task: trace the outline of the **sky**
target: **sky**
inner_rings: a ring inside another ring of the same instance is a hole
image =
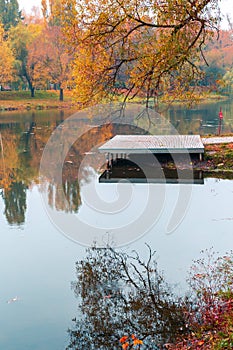
[[[230,16],[233,23],[233,1],[231,0],[220,0],[221,11],[225,17],[227,12]],[[30,12],[30,11],[33,6],[37,6],[41,7],[41,0],[18,0],[19,5],[21,9],[23,8],[27,11],[25,12]],[[224,19],[222,24],[222,28],[227,29],[227,23],[226,19]]]

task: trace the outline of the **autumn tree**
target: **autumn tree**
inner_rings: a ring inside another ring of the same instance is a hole
[[[40,70],[41,66],[40,56],[38,56],[38,52],[35,53],[35,41],[40,34],[42,30],[41,24],[36,24],[32,23],[28,24],[21,23],[16,27],[12,28],[9,33],[11,41],[12,49],[14,50],[16,61],[16,69],[19,77],[24,81],[28,83],[29,88],[31,92],[31,97],[34,97],[35,89],[36,85],[36,81],[41,79],[40,76],[43,72]]]
[[[63,94],[71,75],[71,66],[72,56],[68,49],[66,42],[66,38],[63,33],[61,25],[61,15],[60,11],[61,5],[61,0],[42,0],[42,11],[43,15],[46,25],[46,29],[44,32],[44,40],[46,41],[44,53],[46,50],[45,64],[49,70],[50,82],[56,86],[59,86],[60,93],[59,100],[63,101],[64,97]]]
[[[8,29],[12,26],[16,26],[21,20],[21,11],[19,11],[19,5],[17,0],[0,0],[0,20],[3,24],[5,30],[10,30]]]
[[[222,84],[225,89],[229,94],[232,93],[233,83],[233,69],[231,69],[227,71],[223,77],[222,82]]]
[[[1,68],[0,75],[0,84],[1,86],[6,83],[8,83],[12,80],[14,59],[13,54],[8,41],[6,38],[4,29],[2,24],[0,22],[0,64]]]
[[[202,65],[201,68],[205,73],[203,78],[200,83],[202,85],[207,86],[211,89],[219,90],[222,91],[222,87],[228,85],[227,81],[229,80],[230,72],[233,62],[232,55],[233,57],[233,51],[232,30],[219,30],[218,36],[218,40],[215,38],[211,38],[206,44],[204,52],[206,61],[207,61],[208,65]]]
[[[70,80],[71,70],[72,55],[68,53],[67,48],[66,41],[60,26],[52,26],[48,25],[43,33],[43,38],[41,38],[41,44],[43,41],[44,48],[37,53],[40,55],[44,55],[42,59],[43,61],[45,71],[48,71],[49,82],[59,87],[60,92],[59,99],[62,102],[64,98],[64,89],[66,88],[69,81]]]
[[[76,99],[84,105],[96,103],[100,100],[120,91],[116,88],[123,74],[127,79],[125,86],[127,97],[133,97],[141,93],[148,98],[152,97],[156,98],[161,91],[168,91],[175,94],[185,91],[190,87],[190,82],[199,76],[199,70],[194,61],[199,60],[205,42],[216,27],[218,15],[218,0],[154,0],[148,3],[144,0],[129,0],[119,1],[101,0],[97,2],[95,0],[78,2],[74,0],[63,0],[62,5],[62,15],[65,31],[71,46],[76,48],[76,58],[74,64],[74,80],[76,87],[75,91]]]
[[[47,0],[42,0],[41,3],[42,9],[42,13],[44,18],[47,22],[50,25],[54,25],[56,26],[61,24],[59,13],[60,12],[59,10],[61,6],[61,0],[53,0],[45,1]]]

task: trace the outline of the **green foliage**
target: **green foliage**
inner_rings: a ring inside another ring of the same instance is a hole
[[[40,24],[34,24],[26,25],[22,23],[17,26],[11,29],[9,33],[12,48],[15,54],[16,61],[15,64],[15,68],[19,77],[25,82],[27,82],[31,91],[31,97],[34,97],[35,83],[35,75],[37,64],[39,57],[33,55],[34,54],[32,45],[35,40],[40,34],[42,29]],[[30,54],[30,53],[35,57],[31,58]]]
[[[0,0],[0,23],[1,21],[3,25],[5,30],[7,31],[9,30],[11,26],[16,26],[21,20],[21,11],[19,11],[19,7],[18,2],[17,0]]]
[[[27,206],[26,203],[26,194],[27,186],[22,182],[13,182],[10,187],[9,189],[4,191],[3,198],[5,205],[5,211],[4,213],[9,224],[11,225],[15,224],[19,225],[24,223],[25,221],[25,214]]]

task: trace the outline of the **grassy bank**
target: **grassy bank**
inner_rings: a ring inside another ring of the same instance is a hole
[[[189,166],[186,161],[180,163],[176,162],[169,162],[163,165],[166,168],[174,169],[178,168],[185,169],[191,165],[195,170],[203,170],[208,177],[225,178],[233,179],[233,143],[223,143],[221,144],[217,144],[205,145],[205,149],[203,161],[199,161],[198,159],[193,159]]]
[[[59,91],[43,91],[37,90],[39,91],[35,91],[35,98],[31,98],[30,91],[0,91],[0,111],[26,110],[32,110],[30,109],[38,110],[42,109],[59,108],[67,108],[72,107],[72,100],[70,91],[65,91],[64,98],[63,102],[59,101]]]
[[[229,143],[227,144],[220,144],[206,145],[205,148],[205,158],[204,156],[205,162],[205,169],[211,171],[211,170],[218,171],[233,171],[233,143]]]

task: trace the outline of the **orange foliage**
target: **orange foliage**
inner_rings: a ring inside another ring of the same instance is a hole
[[[122,343],[122,349],[124,350],[128,348],[130,345],[130,349],[131,348],[139,349],[141,344],[142,345],[143,345],[143,341],[139,339],[133,334],[132,333],[131,338],[128,336],[123,336],[120,340],[121,345]],[[131,342],[131,339],[133,339],[132,340]]]
[[[129,343],[127,342],[122,345],[123,350],[127,349],[129,347]]]
[[[120,343],[124,343],[128,338],[128,336],[124,336],[120,339]]]

